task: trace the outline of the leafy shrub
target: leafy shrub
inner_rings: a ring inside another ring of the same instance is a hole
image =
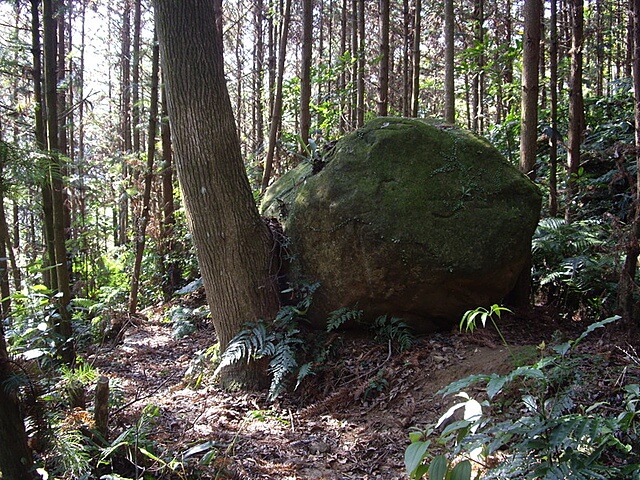
[[[458,394],[466,400],[451,408],[435,426],[422,431],[415,431],[409,436],[412,442],[405,454],[406,467],[412,478],[422,478],[428,471],[431,478],[446,478],[442,475],[432,476],[434,470],[449,472],[447,479],[470,480],[471,468],[452,466],[455,457],[478,463],[486,469],[483,478],[564,479],[640,478],[640,457],[636,449],[640,394],[639,385],[627,385],[622,392],[623,398],[622,413],[612,413],[605,403],[582,400],[579,395],[580,387],[584,380],[576,359],[576,348],[589,333],[620,318],[612,317],[590,325],[577,339],[552,347],[552,353],[532,365],[517,368],[506,375],[473,375],[452,383],[439,392],[444,395]],[[448,455],[434,456],[430,451],[434,429],[448,422],[456,410],[463,407],[465,411],[464,418],[447,424],[437,439],[449,451]],[[491,415],[486,407],[498,407],[497,396],[510,387],[519,400],[514,407],[504,409],[501,419]],[[460,390],[482,382],[489,402],[481,404]],[[500,453],[500,464],[490,469],[486,460]],[[453,476],[454,467],[459,469]]]
[[[532,239],[533,279],[537,286],[538,294],[549,298],[553,297],[565,307],[577,308],[581,307],[596,308],[594,313],[598,315],[612,308],[615,301],[618,276],[617,269],[617,253],[606,251],[606,243],[610,235],[610,229],[603,221],[585,220],[569,223],[557,218],[548,218],[541,221]]]
[[[165,313],[165,320],[173,325],[173,333],[174,338],[182,338],[196,331],[198,325],[204,321],[209,315],[209,310],[207,305],[195,308],[178,305],[174,305]]]

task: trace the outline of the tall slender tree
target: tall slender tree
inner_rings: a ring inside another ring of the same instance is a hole
[[[158,106],[159,84],[159,48],[156,41],[152,48],[152,60],[151,83],[149,116],[148,129],[147,156],[146,167],[144,173],[144,186],[142,204],[142,211],[138,222],[135,243],[136,247],[133,272],[131,278],[131,285],[129,301],[129,313],[133,314],[137,312],[139,286],[142,267],[142,262],[146,241],[146,232],[151,214],[150,210],[152,183],[154,176],[155,148],[156,141]],[[157,40],[154,33],[154,41]]]
[[[558,63],[558,44],[557,21],[557,8],[558,0],[550,0],[550,46],[549,50],[550,64],[549,90],[550,90],[550,134],[549,138],[550,146],[549,160],[550,164],[549,179],[549,212],[550,216],[555,217],[558,212],[557,165],[558,167]]]
[[[75,354],[72,339],[71,317],[68,308],[71,298],[71,289],[66,246],[64,203],[63,161],[59,151],[59,127],[57,87],[58,79],[56,70],[57,66],[57,24],[54,14],[54,0],[43,0],[44,63],[45,97],[47,116],[47,147],[50,159],[49,170],[49,180],[51,187],[51,192],[53,216],[53,237],[55,256],[55,269],[57,281],[57,293],[58,311],[60,318],[56,329],[63,339],[60,355],[63,361],[70,364],[75,360]]]
[[[637,267],[637,259],[640,254],[640,170],[637,170],[634,197],[634,217],[627,240],[625,261],[621,273],[618,289],[618,301],[621,307],[623,318],[628,326],[638,328],[640,324],[640,317],[637,303],[634,299],[634,295],[637,291],[636,277]],[[633,0],[630,21],[633,34],[632,40],[634,45],[633,68],[634,100],[635,139],[635,152],[636,168],[640,167],[640,4],[637,0]]]
[[[291,0],[286,0],[283,18],[281,35],[279,43],[278,62],[274,97],[272,105],[267,153],[265,161],[264,170],[261,185],[261,191],[264,192],[268,186],[270,181],[273,168],[273,164],[277,139],[277,135],[279,130],[282,116],[283,94],[283,84],[287,41],[291,14]]]
[[[272,237],[266,225],[259,216],[245,172],[223,67],[222,33],[213,23],[215,12],[212,2],[201,0],[154,0],[163,71],[165,76],[171,127],[175,142],[176,166],[201,271],[213,322],[222,350],[247,321],[273,318],[279,307],[278,291],[271,270]],[[232,366],[222,372],[223,383],[254,387],[265,382],[265,374],[258,364]]]
[[[584,5],[584,0],[568,0],[571,20],[571,69],[569,81],[569,119],[567,171],[567,202],[565,212],[565,219],[569,222],[572,218],[575,207],[575,196],[577,192],[577,178],[581,162],[581,147],[584,131],[584,122],[583,75]]]
[[[379,81],[378,92],[378,115],[383,116],[388,116],[389,98],[389,89],[390,41],[389,37],[390,21],[390,4],[389,0],[379,0],[379,34],[380,40],[379,42],[380,48]]]
[[[309,141],[311,122],[311,114],[310,110],[311,96],[311,73],[313,38],[313,0],[302,0],[302,39],[301,54],[300,77],[300,136],[301,148],[304,152]]]
[[[413,36],[413,55],[412,78],[412,106],[411,110],[414,117],[418,117],[419,113],[420,74],[421,44],[421,36],[422,0],[415,0],[415,10]]]
[[[539,87],[539,73],[538,66],[540,51],[541,29],[542,0],[524,0],[524,27],[522,88],[521,115],[520,166],[520,170],[535,181],[536,175],[537,138]]]
[[[356,19],[357,39],[357,53],[356,96],[357,100],[356,105],[356,127],[361,127],[364,123],[365,111],[366,107],[365,102],[365,75],[366,53],[365,17],[365,0],[357,0],[356,3],[357,8]]]
[[[455,78],[454,49],[454,15],[453,0],[444,0],[444,27],[445,53],[444,64],[445,62],[444,83],[445,95],[444,120],[450,123],[455,123]]]

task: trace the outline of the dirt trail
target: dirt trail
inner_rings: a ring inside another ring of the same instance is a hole
[[[475,336],[445,335],[439,334],[420,339],[415,346],[403,354],[389,353],[388,346],[376,343],[369,339],[344,339],[342,361],[339,374],[334,371],[312,378],[300,391],[271,404],[266,402],[264,394],[229,393],[206,381],[196,390],[184,384],[183,376],[197,352],[209,346],[215,337],[211,330],[202,329],[180,340],[172,339],[170,325],[154,321],[144,321],[127,331],[121,345],[100,347],[91,358],[102,374],[108,375],[125,402],[132,402],[111,420],[112,437],[135,423],[146,405],[153,404],[161,410],[150,437],[156,444],[156,453],[169,452],[178,457],[192,446],[211,441],[219,453],[210,466],[196,465],[198,455],[189,458],[187,470],[196,470],[205,478],[288,479],[335,479],[384,480],[405,479],[403,459],[410,427],[435,422],[454,400],[434,395],[438,390],[452,381],[474,373],[505,373],[512,364],[507,349],[498,345],[491,333],[477,332]],[[186,478],[156,465],[148,465],[156,478]]]

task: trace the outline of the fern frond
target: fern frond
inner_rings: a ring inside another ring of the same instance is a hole
[[[396,343],[400,351],[404,351],[410,347],[414,340],[414,336],[411,332],[411,328],[405,323],[403,319],[396,317],[388,317],[387,314],[379,317],[374,321],[375,339],[382,342],[389,341]]]
[[[263,321],[247,324],[246,328],[240,331],[229,343],[220,359],[220,363],[214,373],[214,377],[218,375],[222,369],[243,360],[248,362],[253,358],[260,358],[265,356],[264,351],[269,349],[270,339],[265,325]]]
[[[361,320],[364,311],[359,310],[354,306],[353,308],[343,307],[337,310],[333,311],[328,314],[327,323],[327,332],[338,329],[339,327],[348,322]]]
[[[272,375],[272,380],[268,395],[268,400],[273,400],[283,391],[286,386],[285,380],[287,376],[295,371],[298,366],[296,358],[296,353],[292,346],[293,345],[301,343],[300,339],[292,337],[288,337],[279,342],[274,344],[275,348],[272,358],[269,364],[269,371]]]
[[[294,390],[297,389],[305,378],[311,375],[315,375],[315,371],[313,370],[313,366],[312,362],[307,362],[301,366],[298,372],[296,380],[296,384]]]

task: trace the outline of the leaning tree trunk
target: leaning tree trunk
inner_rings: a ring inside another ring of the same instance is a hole
[[[279,307],[278,290],[271,270],[272,238],[268,228],[259,216],[245,172],[223,67],[222,36],[213,23],[214,13],[212,2],[197,0],[155,0],[155,13],[168,98],[169,115],[174,141],[176,168],[205,286],[209,307],[222,350],[246,322],[274,318]],[[223,384],[253,387],[265,384],[264,372],[255,364],[242,362],[222,372]]]

